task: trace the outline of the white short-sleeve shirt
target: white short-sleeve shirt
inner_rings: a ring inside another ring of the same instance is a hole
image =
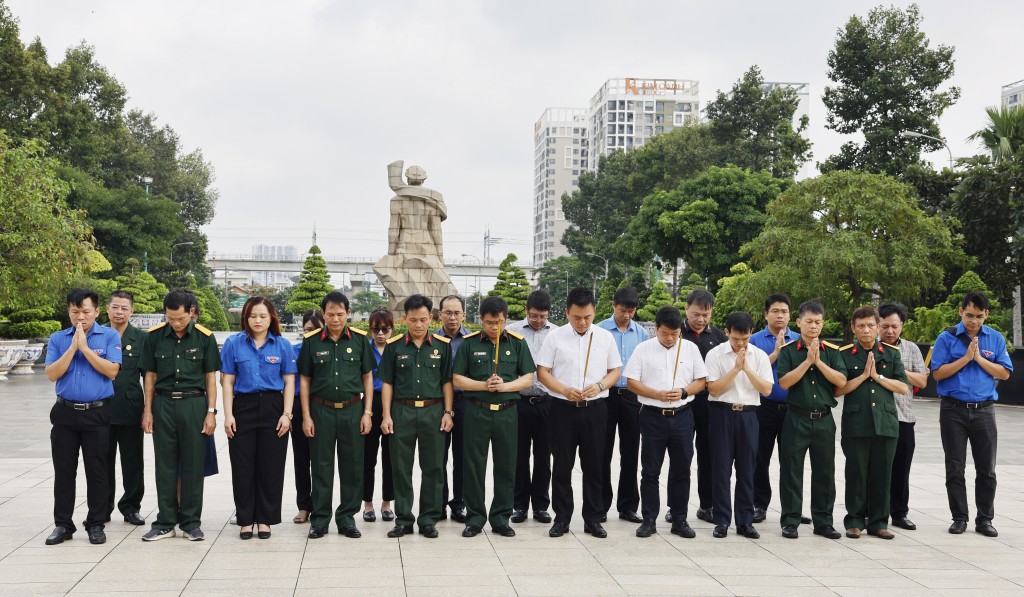
[[[709,394],[709,401],[723,402],[747,405],[760,405],[760,395],[748,378],[746,372],[740,372],[734,379],[733,383],[722,393],[716,397]],[[706,361],[709,382],[718,380],[723,377],[735,366],[736,354],[727,341],[711,349],[707,354]],[[773,383],[774,379],[769,357],[765,352],[756,346],[748,343],[746,351],[746,359],[757,376],[766,382]]]
[[[581,389],[596,383],[606,376],[609,370],[622,367],[621,359],[611,333],[593,324],[583,336],[579,335],[571,325],[566,325],[550,332],[545,339],[539,357],[535,360],[536,365],[549,368],[553,377],[570,388]],[[568,399],[563,395],[555,392],[549,388],[551,396],[561,399]],[[594,399],[609,396],[607,389],[597,395]],[[587,353],[589,347],[589,360]]]
[[[671,347],[666,349],[656,337],[639,344],[633,353],[623,373],[624,376],[658,391],[684,388],[695,380],[707,377],[708,373],[696,344],[680,339]],[[664,402],[641,396],[637,396],[640,403],[661,408],[675,408],[691,402],[696,397],[690,396],[671,402]]]

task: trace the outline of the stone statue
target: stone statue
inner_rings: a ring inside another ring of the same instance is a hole
[[[427,177],[424,169],[413,164],[406,171],[407,184],[403,181],[402,172],[404,162],[400,160],[388,165],[388,184],[396,193],[390,203],[391,215],[388,234],[388,253],[375,264],[373,270],[389,294],[389,308],[396,313],[402,312],[404,302],[410,295],[419,293],[431,298],[436,305],[443,296],[456,293],[456,288],[444,270],[443,259],[443,245],[441,223],[448,218],[443,196],[438,191],[422,186]]]

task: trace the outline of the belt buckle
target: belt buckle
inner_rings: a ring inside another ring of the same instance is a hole
[[[425,401],[421,400],[417,400],[415,401],[414,402],[414,407],[419,408],[420,408],[424,407],[425,403]]]
[[[731,405],[731,410],[735,412],[742,412],[744,408],[744,405],[737,403],[735,403]]]
[[[674,409],[661,409],[661,412],[662,416],[673,416],[678,412]]]
[[[79,402],[72,403],[72,407],[74,410],[78,410],[82,411],[90,409],[89,408],[88,404]]]
[[[812,420],[817,420],[822,418],[824,413],[823,411],[811,411],[809,417]]]
[[[975,402],[965,402],[965,407],[968,409],[978,409],[980,404],[981,403]]]
[[[489,410],[492,411],[499,411],[500,409],[500,404],[490,404],[489,406]]]

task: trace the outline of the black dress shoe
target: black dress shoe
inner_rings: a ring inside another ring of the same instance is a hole
[[[73,533],[62,527],[57,526],[54,530],[47,538],[45,541],[45,545],[56,545],[73,538]]]
[[[607,522],[607,513],[606,513],[602,515],[599,520],[600,523],[604,523]]]
[[[549,531],[549,537],[560,537],[564,535],[569,529],[567,523],[556,521],[552,526]]]
[[[248,531],[239,529],[239,536],[241,540],[251,540],[253,537],[253,532],[251,527]]]
[[[823,536],[829,539],[839,539],[843,536],[839,532],[835,530],[833,526],[829,525],[824,525],[814,528],[813,532],[817,535]]]
[[[713,537],[718,538],[725,538],[728,534],[728,527],[725,525],[716,525],[713,530]]]
[[[547,511],[543,510],[535,510],[533,513],[533,518],[537,521],[546,524],[551,523],[552,519],[551,515]]]
[[[588,523],[584,522],[584,532],[590,534],[596,538],[607,538],[607,532],[599,522]]]
[[[271,530],[267,529],[269,530],[264,531],[260,530],[257,530],[257,537],[262,540],[269,539],[271,536]]]
[[[903,529],[911,531],[916,530],[916,525],[906,517],[894,517],[892,520],[892,525]]]
[[[760,523],[766,521],[766,510],[762,508],[755,508],[754,511],[753,523]]]
[[[801,524],[807,525],[812,524],[812,519],[808,517],[804,516],[801,516],[801,520],[800,518]]]
[[[656,526],[656,521],[652,519],[643,521],[640,527],[636,531],[636,536],[642,538],[646,538],[651,536],[657,533]]]
[[[665,521],[670,523],[673,522],[673,517],[671,509],[670,509],[668,510],[667,510],[665,515],[664,518]]]
[[[696,517],[700,520],[713,524],[714,522],[712,508],[708,508],[704,509],[698,508],[696,512]]]
[[[459,523],[466,523],[467,519],[467,512],[466,508],[462,508],[458,509],[452,509],[451,519]]]
[[[962,534],[966,531],[967,527],[966,521],[953,521],[953,522],[947,531],[951,534]]]
[[[87,530],[88,537],[91,544],[102,544],[106,542],[106,536],[104,531],[102,527],[99,526],[95,526],[88,529]]]
[[[382,510],[381,515],[382,520],[386,522],[394,521],[395,517],[395,513],[391,510]]]
[[[124,521],[137,526],[145,525],[145,519],[137,512],[133,512],[124,516]]]
[[[782,537],[789,539],[797,539],[799,536],[798,531],[798,527],[795,525],[787,525],[782,527]]]
[[[362,513],[362,519],[366,522],[376,522],[376,516],[375,511],[371,510],[372,511],[367,511]]]
[[[467,524],[462,532],[462,536],[468,538],[474,537],[480,534],[482,530],[482,528],[478,526],[470,524]]]
[[[442,511],[439,517],[439,520],[446,520],[449,518],[448,513],[446,509],[442,509]]]
[[[410,524],[409,526],[403,525],[396,525],[387,533],[387,537],[392,538],[396,538],[401,537],[407,534],[413,534],[413,528]]]
[[[515,509],[511,517],[509,522],[518,524],[524,522],[526,519],[526,511],[522,509]]]
[[[736,530],[737,534],[749,539],[759,539],[760,535],[753,525],[736,525]]]
[[[673,521],[671,529],[671,533],[685,538],[691,539],[697,536],[695,532],[686,521]]]
[[[309,539],[317,539],[322,538],[326,535],[327,531],[327,526],[312,526],[311,527],[307,535]]]
[[[990,521],[986,521],[982,522],[976,522],[975,531],[988,537],[993,537],[993,538],[998,536],[998,531],[994,527]]]
[[[361,538],[361,533],[354,524],[338,528],[338,533],[343,535],[349,538]]]
[[[435,525],[430,524],[420,526],[419,530],[419,534],[423,535],[424,537],[433,539],[438,537],[439,535]]]
[[[491,530],[501,536],[506,537],[514,537],[516,534],[515,530],[509,525],[503,525],[505,526],[493,527]]]
[[[635,512],[625,511],[627,512],[619,512],[618,517],[623,520],[633,523],[642,523],[643,519]]]

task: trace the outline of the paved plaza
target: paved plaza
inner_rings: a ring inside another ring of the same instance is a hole
[[[690,541],[670,534],[668,523],[659,522],[659,534],[646,540],[634,537],[635,525],[612,519],[606,526],[610,537],[601,541],[583,533],[578,513],[581,487],[578,469],[574,483],[578,508],[570,534],[555,540],[547,536],[548,526],[531,521],[515,526],[518,536],[507,539],[487,532],[471,540],[460,537],[462,525],[442,520],[439,540],[413,535],[396,540],[384,536],[391,523],[359,523],[364,536],[356,541],[334,534],[319,540],[306,540],[307,525],[295,525],[291,467],[285,484],[284,523],[274,527],[272,539],[240,541],[236,527],[228,524],[233,508],[226,436],[217,428],[220,474],[207,479],[203,515],[204,542],[190,542],[177,538],[146,544],[139,539],[149,526],[133,527],[117,517],[106,528],[107,544],[90,545],[82,528],[71,542],[47,548],[43,541],[52,529],[53,471],[50,456],[48,416],[54,389],[41,372],[0,386],[0,595],[141,594],[150,596],[203,594],[403,596],[460,595],[867,595],[1024,595],[1024,408],[998,407],[1000,440],[995,525],[1001,536],[992,540],[970,531],[960,536],[950,535],[938,425],[938,402],[918,401],[917,450],[913,468],[910,518],[919,526],[913,533],[894,528],[896,539],[888,542],[871,536],[833,541],[813,535],[810,526],[801,526],[798,541],[781,538],[777,497],[765,523],[758,525],[763,538],[753,541],[731,534],[725,539],[713,539],[710,525],[694,518],[695,502],[690,502],[690,522],[699,535]],[[146,440],[147,488],[142,513],[151,522],[156,513],[151,439]],[[834,514],[839,528],[844,514],[843,459],[837,440],[837,502]],[[75,522],[85,517],[84,472],[80,471]],[[973,468],[968,466],[968,489],[973,509]]]

